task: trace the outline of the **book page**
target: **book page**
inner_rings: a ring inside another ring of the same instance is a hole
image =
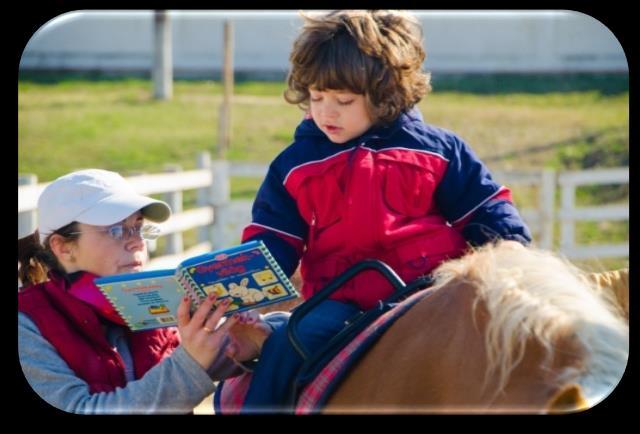
[[[144,330],[177,325],[177,309],[184,294],[174,278],[173,269],[163,275],[153,271],[150,276],[143,272],[130,275],[133,280],[108,281],[110,278],[96,279],[97,285],[118,311],[123,319],[133,331]]]
[[[212,292],[216,293],[218,297],[216,304],[227,298],[232,298],[232,302],[227,310],[227,315],[260,307],[298,297],[296,290],[270,254],[262,242],[250,242],[239,246],[198,256],[185,261],[180,268],[184,278],[191,283],[192,288],[203,297]]]

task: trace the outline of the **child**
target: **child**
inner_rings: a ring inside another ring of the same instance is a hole
[[[385,261],[407,282],[430,272],[444,260],[462,255],[469,244],[479,245],[501,238],[528,244],[532,237],[512,203],[509,190],[493,181],[486,167],[460,138],[448,131],[424,123],[414,106],[430,91],[429,76],[421,71],[425,55],[421,43],[421,29],[416,19],[406,13],[382,11],[337,11],[322,17],[304,17],[305,25],[294,43],[285,99],[309,112],[295,131],[295,141],[273,161],[253,206],[253,222],[244,230],[243,241],[261,239],[290,276],[301,258],[302,295],[309,298],[347,268],[368,257]],[[302,341],[312,352],[341,330],[345,321],[361,309],[369,309],[392,294],[392,287],[377,273],[370,270],[355,277],[303,319],[299,328]],[[279,411],[287,398],[292,380],[302,361],[288,341],[285,326],[267,338],[244,404],[247,411]]]
[[[229,304],[222,304],[209,316],[214,299],[208,298],[191,317],[188,299],[183,300],[178,309],[178,328],[171,327],[132,333],[92,281],[96,277],[141,270],[147,260],[146,239],[156,239],[160,230],[146,221],[162,222],[170,217],[170,209],[166,203],[138,194],[118,173],[97,169],[89,169],[71,173],[56,179],[44,189],[38,200],[38,232],[19,240],[19,277],[24,286],[18,293],[18,320],[19,356],[23,372],[31,387],[49,404],[64,411],[79,413],[188,413],[215,389],[213,381],[242,373],[230,357],[240,361],[254,358],[262,342],[272,331],[268,321],[279,321],[275,315],[265,321],[255,315],[237,314],[218,327],[219,322]]]

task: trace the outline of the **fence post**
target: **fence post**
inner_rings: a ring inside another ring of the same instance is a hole
[[[568,255],[575,244],[575,239],[574,220],[570,217],[570,213],[575,209],[575,193],[576,187],[573,183],[565,182],[561,184],[562,191],[561,204],[562,217],[561,224],[561,231],[560,250],[564,253]]]
[[[24,237],[34,232],[37,227],[37,212],[34,208],[34,210],[18,213],[18,238]],[[33,185],[37,184],[37,175],[33,174],[18,175],[18,185]]]
[[[154,87],[154,99],[167,100],[172,99],[173,89],[173,73],[171,23],[167,10],[154,11],[154,23],[153,27],[154,37],[154,61],[153,65],[152,76]]]
[[[214,209],[214,221],[210,231],[212,250],[220,249],[228,245],[225,228],[230,200],[230,166],[228,160],[215,160],[211,162],[212,178],[212,183],[210,201]]]
[[[219,137],[218,142],[219,144],[216,158],[221,159],[226,158],[226,154],[229,149],[231,134],[231,102],[233,94],[234,79],[233,60],[233,23],[225,19],[223,33],[224,48],[223,71],[222,79],[223,83],[223,100],[219,110]]]
[[[196,201],[197,207],[212,207],[213,183],[208,186],[197,190],[197,197]],[[198,154],[197,157],[196,165],[198,169],[204,169],[211,170],[211,157],[210,153],[205,151]],[[198,227],[197,242],[200,243],[211,241],[210,233],[212,229],[212,224]],[[214,219],[215,221],[215,214]]]
[[[183,252],[183,237],[181,232],[174,232],[176,233],[167,234],[166,241],[165,254],[169,255],[176,254]],[[173,213],[177,213],[182,212],[183,204],[183,195],[182,191],[171,192],[165,193],[165,200],[171,208]],[[179,172],[183,169],[179,165],[171,164],[169,165],[165,165],[164,172]]]
[[[541,173],[541,184],[539,192],[540,222],[540,247],[544,249],[553,249],[555,204],[555,192],[556,180],[555,171],[548,169],[543,169]]]

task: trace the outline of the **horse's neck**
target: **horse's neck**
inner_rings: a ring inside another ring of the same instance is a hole
[[[558,391],[563,383],[558,381],[560,372],[576,373],[583,369],[584,353],[572,330],[568,327],[562,329],[549,341],[544,344],[534,336],[530,336],[524,343],[520,358],[512,341],[493,341],[487,337],[487,328],[492,318],[482,298],[478,295],[476,286],[468,283],[460,283],[456,285],[452,282],[445,291],[459,303],[457,307],[459,314],[457,320],[460,327],[459,333],[470,338],[476,342],[467,342],[448,354],[452,364],[457,359],[473,358],[476,369],[459,373],[457,380],[461,385],[474,385],[469,389],[470,396],[475,396],[479,405],[494,409],[531,411],[536,408],[543,410],[546,404]],[[498,356],[511,355],[493,360],[489,356],[489,348],[492,344]],[[483,383],[478,382],[482,377]]]
[[[471,288],[453,287],[439,290],[419,302],[402,317],[398,319],[345,380],[329,402],[328,409],[338,409],[354,405],[354,396],[367,396],[366,405],[357,410],[368,411],[410,411],[414,409],[441,411],[470,402],[477,403],[481,401],[482,392],[474,384],[477,378],[483,378],[485,356],[482,339],[471,318],[472,304],[475,293]],[[482,313],[478,311],[479,326],[482,327]]]
[[[547,354],[545,349],[534,341],[527,343],[524,358],[510,374],[506,387],[496,394],[496,376],[489,376],[486,383],[487,361],[484,333],[490,315],[482,301],[476,302],[476,289],[470,284],[452,284],[438,290],[418,303],[392,326],[345,380],[328,404],[328,408],[340,409],[355,405],[353,396],[367,396],[365,411],[410,411],[416,409],[438,412],[505,410],[535,411],[542,408],[557,390],[550,373],[539,367]],[[575,362],[575,352],[568,346],[549,362],[551,369]]]
[[[537,407],[541,411],[545,411],[548,404],[559,391],[566,385],[567,381],[575,380],[584,369],[584,352],[572,332],[568,331],[562,333],[555,337],[552,347],[547,347],[534,337],[530,337],[525,344],[523,356],[508,374],[508,379],[501,392],[497,393],[491,403],[491,408],[518,410],[519,405],[523,411],[532,411]]]

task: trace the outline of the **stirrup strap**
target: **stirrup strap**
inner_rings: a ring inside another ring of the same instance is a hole
[[[407,285],[387,264],[378,260],[365,260],[351,267],[334,279],[326,287],[299,306],[293,311],[288,324],[288,336],[292,345],[303,359],[303,363],[294,380],[290,392],[289,403],[293,406],[302,387],[317,375],[322,366],[361,331],[378,317],[390,309],[397,303],[419,289],[426,288],[434,282],[430,276],[421,276]],[[297,328],[299,321],[312,309],[360,272],[371,269],[378,271],[391,283],[395,290],[385,301],[380,300],[377,306],[369,310],[360,312],[346,322],[345,327],[332,338],[318,351],[314,354],[310,354],[299,338]]]

